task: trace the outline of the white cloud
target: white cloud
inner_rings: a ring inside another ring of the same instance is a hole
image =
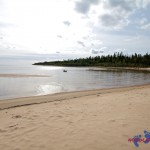
[[[150,30],[150,23],[146,24],[142,26],[141,25],[141,29],[148,30]]]
[[[148,19],[146,18],[142,18],[142,20],[141,18],[139,22],[141,26],[142,25],[148,22]]]
[[[149,4],[150,6],[150,0],[142,0],[142,5],[144,8],[148,6]]]
[[[138,36],[134,36],[126,39],[123,41],[130,42],[137,41],[141,39],[141,36],[137,35]]]

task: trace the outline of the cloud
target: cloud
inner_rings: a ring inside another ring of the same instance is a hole
[[[100,15],[99,17],[99,21],[101,25],[107,28],[120,29],[126,26],[130,23],[129,17],[134,11],[137,7],[137,5],[136,1],[126,0],[108,0],[104,2],[104,7],[106,11],[106,13]]]
[[[114,16],[110,14],[105,14],[101,16],[100,15],[100,20],[103,26],[115,26],[119,24],[122,19],[122,16],[118,15],[114,15]]]
[[[135,36],[130,38],[128,38],[123,41],[129,42],[133,41],[131,42],[136,41],[142,38],[138,35]]]
[[[93,5],[97,5],[98,4],[100,0],[81,0],[75,3],[75,9],[78,13],[87,14],[89,11],[91,6]]]
[[[108,0],[106,4],[107,7],[112,8],[117,8],[123,11],[130,12],[135,8],[136,4],[136,0],[132,1],[133,0]]]
[[[147,24],[142,26],[141,29],[148,30],[150,30],[150,23]]]
[[[119,30],[117,29],[121,29],[126,26],[130,23],[130,19],[129,21],[128,17],[121,13],[112,14],[110,13],[111,14],[106,14],[99,16],[99,23],[105,28],[114,29]]]
[[[4,22],[0,22],[0,28],[1,28],[14,27],[14,25],[10,23]]]
[[[104,51],[100,50],[102,51],[98,50],[92,50],[92,52],[90,53],[95,54],[104,53]]]
[[[77,43],[83,47],[85,47],[85,44],[81,41],[77,41]]]
[[[97,50],[92,50],[92,54],[98,54],[100,52]]]
[[[146,6],[150,5],[150,0],[142,0],[142,6],[144,7],[148,7]]]
[[[65,24],[63,25],[70,26],[71,24],[71,22],[67,21],[62,22]]]
[[[94,54],[104,53],[104,51],[108,48],[106,47],[102,47],[98,50],[92,50],[91,53]]]
[[[60,35],[57,35],[58,38],[64,38]]]
[[[147,18],[143,18],[139,20],[139,24],[142,25],[148,22],[148,19]]]

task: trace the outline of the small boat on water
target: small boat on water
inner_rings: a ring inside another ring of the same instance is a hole
[[[63,72],[67,72],[68,71],[64,69]]]

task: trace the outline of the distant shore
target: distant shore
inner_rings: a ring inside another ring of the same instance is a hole
[[[92,56],[84,58],[80,58],[64,60],[58,61],[60,60],[54,61],[47,61],[34,63],[33,65],[38,65],[55,66],[65,66],[67,67],[72,66],[76,67],[80,66],[80,67],[84,66],[85,67],[90,67],[94,66],[95,67],[99,66],[108,67],[144,67],[142,68],[150,67],[150,54],[146,53],[145,55],[137,54],[136,53],[131,55],[123,54],[122,52],[118,53],[120,52],[109,55],[104,55],[92,57]]]
[[[34,149],[39,150],[43,149],[46,150],[69,150],[73,149],[84,150],[107,150],[111,149],[118,150],[126,150],[128,149],[133,150],[136,148],[133,142],[129,142],[128,139],[140,134],[144,135],[144,130],[150,131],[150,122],[149,118],[150,108],[149,110],[150,102],[150,84],[145,85],[120,88],[103,89],[87,91],[64,93],[42,96],[14,99],[12,100],[0,101],[0,120],[1,124],[0,129],[0,149],[7,150],[14,150],[18,149],[27,150],[27,149],[34,150]],[[139,143],[141,149],[147,150],[150,149],[150,144]]]

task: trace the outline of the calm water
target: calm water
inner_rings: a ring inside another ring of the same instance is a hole
[[[22,74],[43,75],[47,75],[50,77],[22,77],[14,78],[10,77],[4,78],[5,77],[0,77],[0,100],[5,99],[37,95],[43,95],[47,94],[63,92],[72,91],[77,91],[91,89],[106,88],[115,87],[119,87],[133,85],[137,85],[146,83],[150,83],[150,73],[144,73],[125,71],[120,72],[112,71],[89,71],[89,68],[65,67],[51,67],[37,66],[33,66],[29,64],[19,65],[10,64],[8,65],[0,65],[0,74],[4,73],[11,74]],[[69,72],[65,73],[63,71],[64,68]]]

